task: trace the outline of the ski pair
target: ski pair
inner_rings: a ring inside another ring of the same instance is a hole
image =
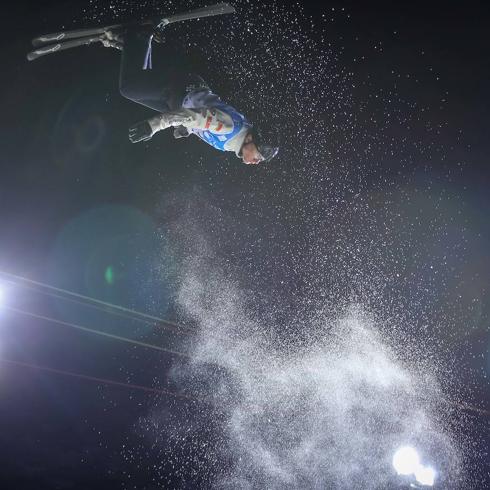
[[[188,20],[234,13],[235,11],[234,7],[226,3],[220,3],[218,4],[163,18],[155,18],[140,22],[113,25],[93,28],[64,31],[43,35],[33,39],[32,44],[36,49],[27,55],[27,59],[31,61],[45,55],[85,45],[89,45],[104,40],[108,31],[115,31],[120,30],[130,25],[155,25],[156,28],[161,28],[169,24]]]

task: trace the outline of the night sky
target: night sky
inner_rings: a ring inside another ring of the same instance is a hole
[[[127,127],[154,114],[118,94],[119,52],[97,46],[84,47],[26,62],[31,39],[45,32],[121,22],[203,6],[203,2],[110,1],[14,2],[2,14],[0,245],[0,489],[305,488],[409,488],[412,479],[395,475],[389,456],[399,445],[415,444],[437,473],[434,488],[479,489],[490,487],[489,447],[490,181],[488,9],[483,2],[265,2],[239,0],[236,15],[169,26],[165,47],[155,47],[155,63],[169,56],[203,76],[220,96],[254,120],[280,128],[281,150],[275,161],[248,167],[231,154],[220,153],[194,138],[175,141],[170,131],[159,133],[149,142],[133,145],[127,139]],[[25,278],[149,315],[153,318],[91,306],[4,273]],[[128,386],[106,384],[93,378],[132,384]],[[97,330],[99,334],[72,328],[73,324]],[[58,324],[31,314],[59,320]]]

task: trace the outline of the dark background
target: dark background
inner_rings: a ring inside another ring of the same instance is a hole
[[[118,53],[98,47],[81,48],[28,63],[25,59],[32,37],[44,32],[129,18],[132,7],[138,17],[158,11],[158,3],[124,3],[120,10],[84,2],[17,2],[4,6],[1,35],[2,55],[0,142],[1,187],[0,269],[177,321],[181,320],[173,302],[180,264],[197,248],[196,230],[203,229],[243,286],[254,293],[258,307],[266,311],[271,295],[280,303],[275,321],[284,326],[287,316],[304,314],[303,302],[322,288],[330,291],[322,300],[331,305],[353,296],[372,306],[380,305],[395,316],[388,306],[396,296],[404,319],[410,318],[414,337],[426,335],[422,325],[431,325],[430,337],[452,363],[451,383],[468,388],[462,401],[488,409],[489,288],[489,100],[488,9],[483,2],[335,2],[303,4],[298,29],[309,29],[308,15],[319,23],[310,36],[321,50],[332,52],[343,82],[336,85],[335,76],[313,83],[314,67],[304,73],[309,80],[305,92],[299,91],[301,78],[291,57],[293,83],[261,69],[260,42],[244,41],[239,30],[251,22],[251,30],[257,29],[250,5],[242,3],[232,26],[216,20],[213,40],[227,37],[234,62],[220,64],[206,49],[206,32],[196,33],[198,48],[187,50],[187,59],[225,99],[259,119],[272,106],[274,119],[284,126],[283,148],[277,161],[255,168],[245,166],[232,156],[219,154],[196,140],[174,142],[171,134],[160,134],[149,144],[130,145],[126,128],[149,112],[121,98],[117,90]],[[166,475],[151,469],[159,457],[134,434],[134,423],[155,405],[155,396],[4,364],[0,365],[1,455],[0,483],[3,488],[69,489],[96,488],[206,488],[209,480],[188,470]],[[1,357],[144,385],[166,387],[165,375],[173,359],[34,321],[7,311],[1,313]],[[147,337],[135,324],[57,301],[20,287],[4,285],[4,303],[83,324],[103,324],[107,331]],[[468,462],[480,489],[490,484],[485,456],[489,414],[472,413],[470,435],[476,447]],[[183,401],[158,399],[161,409],[178,412]],[[104,280],[108,265],[115,269],[115,285]],[[251,71],[238,81],[237,74],[249,59]],[[174,37],[167,41],[183,51],[184,38]],[[172,342],[160,332],[151,334],[155,341]],[[324,99],[312,96],[309,89],[327,93]],[[284,2],[281,8],[292,11],[300,7]],[[323,233],[328,244],[315,246]],[[384,246],[371,248],[375,236]],[[327,127],[326,144],[318,135]],[[181,31],[192,38],[192,27]],[[311,272],[324,268],[321,278]],[[153,269],[158,258],[162,270]]]

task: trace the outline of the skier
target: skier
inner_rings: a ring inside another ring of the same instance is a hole
[[[122,50],[120,78],[120,93],[126,98],[160,112],[159,115],[133,125],[129,130],[129,138],[134,143],[150,140],[156,132],[169,128],[174,128],[174,138],[181,138],[193,134],[220,151],[232,151],[246,164],[256,164],[270,160],[278,153],[278,147],[263,141],[259,132],[241,113],[221,100],[207,85],[202,78],[173,65],[170,59],[162,59],[161,64],[153,70],[152,47],[154,40],[161,40],[160,33],[150,26],[142,27],[128,28],[124,33],[108,31],[102,42],[104,46]]]
[[[232,13],[236,10],[228,4],[222,3],[216,5],[193,10],[182,14],[178,14],[156,21],[151,20],[138,23],[65,31],[44,35],[33,39],[33,44],[37,49],[28,54],[28,59],[33,60],[45,55],[79,46],[100,42],[105,46],[122,50],[120,77],[120,92],[126,98],[157,111],[159,115],[136,124],[129,129],[129,138],[134,143],[151,139],[156,132],[169,128],[174,128],[174,137],[179,138],[193,134],[220,151],[232,151],[247,164],[256,164],[273,159],[278,152],[279,147],[248,121],[246,117],[215,95],[202,78],[172,64],[173,55],[168,55],[153,69],[152,51],[153,41],[162,42],[161,29],[168,24],[198,18]]]

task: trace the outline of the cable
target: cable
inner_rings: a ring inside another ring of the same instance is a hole
[[[33,369],[61,375],[73,377],[102,384],[123,387],[134,390],[154,393],[162,395],[168,395],[186,399],[192,401],[203,401],[180,393],[177,393],[167,390],[148,387],[146,386],[116,381],[109,379],[96,377],[78,373],[58,369],[40,365],[6,359],[0,359],[1,363]]]
[[[3,308],[8,311],[38,319],[54,323],[86,332],[106,337],[139,346],[155,350],[186,358],[191,358],[188,355],[172,350],[166,348],[143,342],[94,329],[80,325],[59,320],[49,317],[32,313],[12,307],[4,306]]]
[[[66,296],[47,290],[42,290],[37,287],[24,284],[19,284],[18,282],[7,279],[2,279],[4,282],[37,292],[38,293],[78,304],[82,306],[101,311],[133,321],[140,322],[144,324],[158,327],[169,328],[174,332],[180,335],[189,335],[191,329],[180,325],[177,328],[177,324],[165,323],[159,323],[134,316],[129,315],[123,312],[115,310],[113,311],[108,307],[102,307],[96,304],[84,302],[72,297]],[[182,332],[181,329],[190,330],[186,332]]]
[[[165,320],[161,318],[117,305],[67,290],[62,288],[58,288],[41,282],[0,270],[0,274],[15,280],[13,281],[5,280],[9,283],[19,284],[15,281],[23,282],[32,285],[30,289],[37,289],[32,286],[43,288],[52,292],[50,293],[44,291],[43,294],[48,294],[60,298],[64,298],[77,303],[106,311],[107,309],[114,310],[113,313],[117,312],[123,317],[154,324],[155,322],[164,326],[170,326],[174,328],[181,329],[193,333],[193,329]],[[51,293],[63,293],[66,297],[59,294]]]

